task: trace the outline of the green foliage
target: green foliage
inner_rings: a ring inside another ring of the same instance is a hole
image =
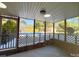
[[[44,23],[38,20],[36,20],[35,23],[35,27],[37,30],[38,28],[40,32],[44,27]]]
[[[12,19],[6,20],[7,19],[2,19],[2,35],[1,44],[6,44],[7,35],[9,40],[16,35],[12,35],[15,33],[16,26],[16,22]]]
[[[51,23],[47,21],[46,22],[46,27],[49,28],[53,27],[52,23]]]
[[[73,34],[75,30],[71,27],[67,27],[66,30],[70,36],[71,35]]]
[[[76,31],[78,31],[79,29],[79,24],[74,22],[67,22],[67,27],[71,27]]]
[[[38,29],[40,30],[38,31],[44,30],[44,23],[38,20],[36,20],[35,23],[35,28]],[[47,21],[46,22],[46,27],[47,29],[53,27],[52,23],[51,23]]]
[[[79,26],[78,23],[72,22],[67,21],[66,30],[68,34],[74,33],[75,32],[79,30]],[[64,23],[65,22],[60,22],[59,25],[63,30],[65,30]]]
[[[2,25],[2,31],[4,32],[8,30],[10,32],[14,32],[16,27],[16,22],[15,24],[14,20],[8,20],[7,22]]]
[[[64,23],[65,22],[61,22],[60,21],[59,26],[61,29],[65,29],[65,27],[63,26],[65,26]]]

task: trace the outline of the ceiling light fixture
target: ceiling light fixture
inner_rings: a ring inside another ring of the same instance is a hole
[[[7,7],[4,3],[0,2],[0,8],[6,9]]]
[[[51,16],[50,14],[45,14],[44,17],[47,18]]]

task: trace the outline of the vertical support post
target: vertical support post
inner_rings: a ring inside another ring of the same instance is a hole
[[[75,43],[77,46],[77,35],[75,35]]]
[[[55,37],[55,23],[53,23],[53,40]]]
[[[59,39],[59,33],[58,35],[58,41]]]
[[[65,28],[64,33],[65,33],[64,37],[65,39],[64,39],[66,43],[66,27],[67,23],[66,24],[66,20],[65,18],[64,23],[65,27],[64,25]]]
[[[46,20],[44,23],[45,28],[44,29],[44,41],[46,41]]]
[[[39,42],[40,44],[41,33],[39,33]]]
[[[35,45],[35,20],[34,18],[34,22],[33,33],[33,45]]]
[[[0,15],[0,44],[1,46],[2,34],[2,17]]]
[[[50,32],[49,34],[49,41],[50,39]]]
[[[19,42],[18,44],[19,40],[19,25],[20,17],[18,17],[17,22],[17,34],[16,43],[16,47],[18,50],[19,44],[18,46]]]
[[[26,35],[26,45],[27,47],[27,43],[28,33]]]

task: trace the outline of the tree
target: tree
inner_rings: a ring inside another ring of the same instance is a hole
[[[43,22],[42,22],[38,20],[36,20],[35,23],[35,28],[39,30],[39,31],[43,30],[44,26]]]
[[[14,21],[15,20],[8,20],[7,22],[2,25],[2,30],[3,32],[9,30],[11,32],[15,32],[16,24]]]
[[[15,36],[14,32],[15,33],[16,33],[15,29],[16,31],[16,24],[14,20],[10,19],[11,20],[5,21],[7,22],[3,24],[2,27],[2,41],[1,39],[2,43],[1,41],[2,44],[6,44],[6,40],[8,36],[8,40],[13,39],[11,38]]]
[[[79,30],[79,28],[78,23],[71,22],[67,22],[66,29],[67,33],[69,34],[73,34],[74,32]],[[59,23],[59,25],[64,31],[65,29],[65,27],[64,22],[60,22],[62,23]]]
[[[53,27],[52,23],[51,23],[47,21],[46,22],[46,27],[49,28]]]
[[[49,32],[51,32],[53,25],[52,23],[47,20],[46,21],[46,30],[47,34]]]

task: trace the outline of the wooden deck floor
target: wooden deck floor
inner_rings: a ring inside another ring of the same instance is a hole
[[[45,47],[44,47],[36,49],[23,52],[12,55],[8,56],[9,57],[69,57],[69,55],[67,55],[64,51],[59,48],[52,46],[47,46]]]

